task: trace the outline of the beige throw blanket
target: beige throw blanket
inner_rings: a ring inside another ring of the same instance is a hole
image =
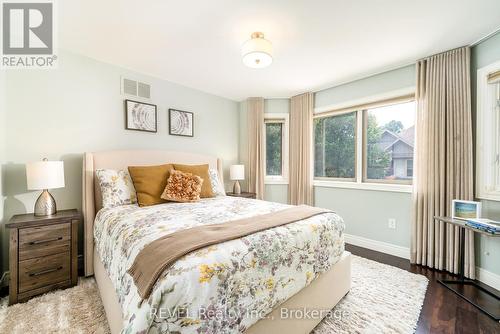
[[[144,299],[148,298],[155,283],[163,272],[182,256],[199,249],[212,245],[239,238],[261,231],[306,219],[324,213],[331,212],[330,210],[302,205],[292,207],[279,211],[223,223],[196,227],[175,232],[164,236],[152,242],[140,251],[133,264],[127,272],[132,276],[140,296]]]

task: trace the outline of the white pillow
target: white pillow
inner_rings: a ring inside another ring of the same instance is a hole
[[[97,169],[95,172],[100,186],[102,197],[102,204],[103,208],[111,208],[113,207],[137,203],[137,195],[132,181],[128,171],[107,169]]]
[[[224,191],[224,186],[221,182],[219,176],[218,171],[210,167],[209,171],[211,186],[214,196],[226,196],[225,189]]]

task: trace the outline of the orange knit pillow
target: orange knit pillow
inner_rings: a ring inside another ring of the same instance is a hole
[[[190,202],[199,201],[203,182],[202,178],[196,175],[175,170],[170,170],[170,176],[168,179],[167,184],[161,196],[162,199],[170,201],[179,202]]]

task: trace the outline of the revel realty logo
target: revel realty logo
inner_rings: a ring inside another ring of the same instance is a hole
[[[51,1],[29,2],[9,1],[2,1],[2,35],[2,51],[1,68],[55,68],[57,57],[54,53],[55,48],[54,9],[54,3]]]

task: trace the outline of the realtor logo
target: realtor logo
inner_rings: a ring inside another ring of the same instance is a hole
[[[1,68],[54,68],[56,63],[57,57],[54,53],[54,4],[52,1],[32,2],[6,1],[2,1],[2,55]]]

